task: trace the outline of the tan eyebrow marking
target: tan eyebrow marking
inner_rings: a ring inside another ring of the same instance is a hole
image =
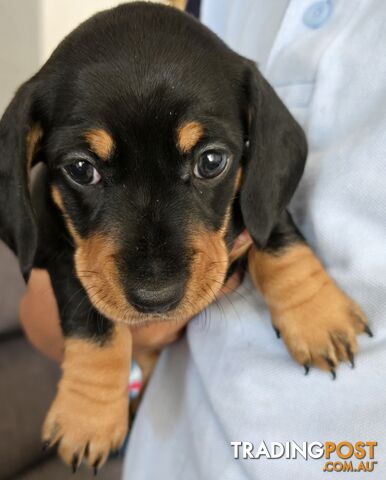
[[[188,122],[179,127],[177,131],[177,144],[179,149],[184,153],[188,153],[197,143],[202,137],[204,132],[203,126],[199,123],[195,121],[191,121],[193,122]]]
[[[114,141],[109,133],[102,129],[94,129],[87,132],[86,131],[85,138],[89,145],[91,150],[103,160],[108,160],[113,152],[115,148]]]
[[[58,188],[54,185],[51,188],[51,192],[53,200],[56,205],[63,214],[65,211],[63,201],[60,193]]]
[[[63,215],[66,226],[76,245],[80,245],[82,240],[76,231],[74,226],[71,221],[64,206],[63,200],[60,192],[57,186],[53,185],[51,188],[51,195],[53,200],[55,204],[62,213]]]

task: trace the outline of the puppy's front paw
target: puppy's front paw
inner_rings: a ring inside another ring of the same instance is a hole
[[[337,365],[341,361],[349,361],[354,367],[354,356],[357,351],[357,334],[365,332],[372,336],[365,316],[358,305],[339,289],[323,267],[319,260],[308,246],[301,242],[291,245],[275,254],[251,249],[248,257],[250,274],[255,284],[262,292],[270,309],[273,325],[278,335],[281,335],[292,357],[305,367],[307,374],[311,365],[330,370],[334,378]]]
[[[46,418],[43,429],[43,441],[45,446],[52,446],[59,443],[58,452],[62,459],[75,471],[85,457],[89,466],[93,468],[95,473],[104,464],[110,452],[118,449],[124,441],[128,427],[128,397],[127,390],[107,392],[105,387],[93,385],[78,385],[69,383],[64,379],[59,386],[59,390]]]
[[[58,392],[45,421],[43,429],[43,443],[47,447],[59,444],[58,452],[64,461],[76,470],[84,457],[95,472],[106,460],[110,450],[117,450],[123,442],[128,428],[128,383],[131,354],[131,336],[128,328],[123,325],[116,325],[109,338],[102,345],[86,339],[66,338],[64,360],[62,365],[63,375],[58,387]]]
[[[307,374],[311,365],[330,371],[334,379],[336,375],[335,371],[339,362],[348,361],[354,368],[354,357],[358,349],[356,336],[364,331],[372,336],[365,316],[359,307],[335,285],[333,281],[326,275],[325,280],[321,287],[308,298],[300,297],[292,302],[287,303],[285,308],[275,310],[272,314],[273,326],[282,337],[290,353],[296,361],[303,365]]]

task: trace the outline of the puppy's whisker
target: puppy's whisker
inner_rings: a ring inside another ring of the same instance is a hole
[[[80,275],[85,275],[89,274],[90,275],[94,275],[100,277],[102,277],[103,278],[100,272],[85,270],[81,270],[77,273]]]
[[[208,284],[205,285],[209,288],[213,295],[213,299],[220,312],[222,316],[225,316],[225,313],[223,308],[217,296],[210,285]]]
[[[83,287],[81,287],[75,291],[70,297],[62,308],[62,313],[64,314],[68,306],[71,302],[78,294],[83,293],[84,293],[84,291]]]
[[[238,293],[236,290],[232,289],[229,291],[231,292],[223,293],[223,296],[231,306],[232,308],[232,309],[238,318],[240,318],[238,312],[233,303],[230,297],[229,293]],[[242,295],[239,296],[243,297]]]
[[[88,299],[88,297],[86,296],[82,298],[82,299],[78,304],[71,316],[71,320],[76,320],[77,314],[80,308]]]
[[[230,292],[232,294],[236,294],[241,298],[247,302],[251,305],[252,305],[251,303],[246,296],[245,296],[238,291],[238,287],[232,288],[227,287],[227,289],[230,291],[226,293],[224,293],[224,296],[229,296]],[[225,284],[218,281],[219,280],[213,279],[209,279],[213,282],[217,283],[222,286],[226,285]],[[252,289],[249,290],[252,291]]]

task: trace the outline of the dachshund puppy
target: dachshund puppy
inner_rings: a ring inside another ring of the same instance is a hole
[[[19,89],[0,123],[0,236],[18,256],[26,281],[32,267],[48,269],[59,308],[65,340],[63,375],[43,429],[45,445],[59,444],[59,455],[76,470],[83,458],[97,470],[105,461],[110,450],[118,448],[126,435],[128,420],[127,386],[132,350],[130,327],[166,322],[179,322],[181,327],[215,298],[227,277],[245,259],[255,286],[262,292],[271,312],[273,326],[284,341],[292,357],[308,371],[311,364],[333,372],[340,361],[352,361],[357,348],[356,334],[370,332],[361,309],[337,287],[306,243],[286,210],[302,175],[308,150],[304,133],[252,62],[234,53],[221,40],[189,15],[168,6],[136,2],[97,14],[66,37],[42,69]],[[29,186],[29,170],[40,161],[45,165],[38,177],[31,197]],[[230,254],[234,241],[247,229],[253,242]]]

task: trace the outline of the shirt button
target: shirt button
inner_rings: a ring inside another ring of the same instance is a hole
[[[332,8],[331,1],[319,1],[309,6],[309,7],[305,12],[303,16],[303,20],[304,24],[310,28],[315,29],[319,28],[326,23],[330,16],[332,12]]]

